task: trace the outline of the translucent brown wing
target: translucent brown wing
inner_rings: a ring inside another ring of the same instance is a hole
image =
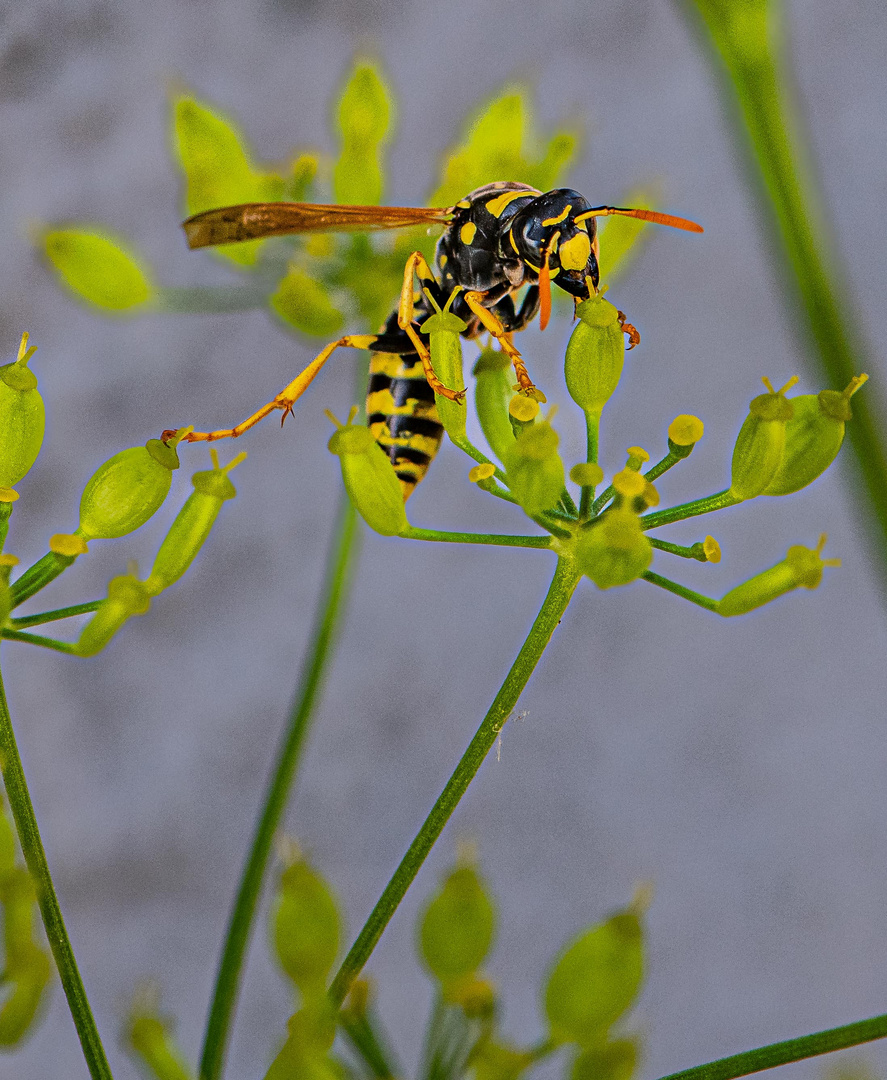
[[[279,235],[314,232],[369,231],[432,223],[448,223],[452,213],[445,208],[421,208],[284,203],[245,204],[209,210],[195,215],[183,222],[189,248],[198,248]]]

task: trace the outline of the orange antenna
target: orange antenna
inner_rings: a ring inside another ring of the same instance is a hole
[[[618,215],[632,217],[640,220],[664,225],[688,231],[700,233],[704,231],[700,225],[687,219],[646,209],[623,208],[603,206],[595,208],[580,215],[574,219],[577,224],[591,217]]]

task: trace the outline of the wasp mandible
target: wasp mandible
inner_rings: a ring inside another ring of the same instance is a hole
[[[467,324],[462,336],[472,338],[489,331],[512,362],[519,392],[545,400],[531,379],[511,336],[538,316],[543,329],[550,318],[552,282],[579,302],[595,294],[600,279],[597,217],[621,215],[695,232],[704,230],[686,219],[644,209],[592,206],[575,190],[564,188],[543,193],[520,182],[495,182],[477,189],[448,209],[279,203],[247,204],[205,211],[183,222],[189,246],[197,248],[280,235],[315,232],[370,231],[436,223],[445,226],[436,249],[437,275],[419,251],[407,259],[399,303],[377,335],[347,335],[331,343],[273,399],[233,428],[189,433],[187,441],[209,441],[240,436],[273,411],[282,410],[284,419],[335,350],[343,345],[372,351],[366,416],[373,435],[391,459],[407,498],[424,476],[444,436],[435,405],[435,394],[457,401],[465,395],[444,385],[434,371],[422,323],[450,300],[450,310]],[[620,315],[631,349],[640,339],[637,330]],[[518,308],[514,295],[526,285],[527,289]],[[414,277],[422,290],[414,295]]]

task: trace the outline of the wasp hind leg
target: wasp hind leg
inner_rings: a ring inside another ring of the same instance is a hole
[[[475,291],[469,291],[464,294],[465,301],[482,325],[497,339],[502,349],[512,362],[517,380],[516,390],[541,402],[546,402],[545,395],[537,388],[530,378],[521,354],[511,342],[511,330],[504,325],[495,312],[483,306],[482,301],[485,294]]]
[[[465,396],[465,391],[455,391],[445,386],[434,371],[428,346],[422,340],[413,324],[415,305],[413,289],[414,274],[423,288],[428,288],[437,301],[441,294],[440,286],[424,256],[421,252],[416,251],[411,254],[405,266],[403,283],[397,313],[398,326],[408,335],[421,361],[425,377],[435,393],[450,400],[461,402]]]
[[[230,428],[206,432],[191,431],[182,441],[193,442],[210,442],[228,438],[236,438],[256,425],[273,411],[278,410],[282,411],[281,425],[296,403],[336,349],[342,347],[365,349],[377,341],[377,335],[349,335],[332,342],[293,380],[275,397],[242,422]],[[175,434],[175,430],[166,430],[161,438],[167,439]]]
[[[640,343],[641,338],[639,332],[635,326],[627,321],[625,314],[620,310],[617,309],[618,319],[620,327],[628,338],[628,352]]]

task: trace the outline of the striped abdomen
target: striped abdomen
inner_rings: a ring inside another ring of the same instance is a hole
[[[374,350],[370,355],[370,374],[367,399],[367,423],[374,437],[391,459],[402,487],[405,501],[424,477],[441,444],[444,430],[439,420],[433,392],[424,375],[421,361],[415,352],[402,355]]]

